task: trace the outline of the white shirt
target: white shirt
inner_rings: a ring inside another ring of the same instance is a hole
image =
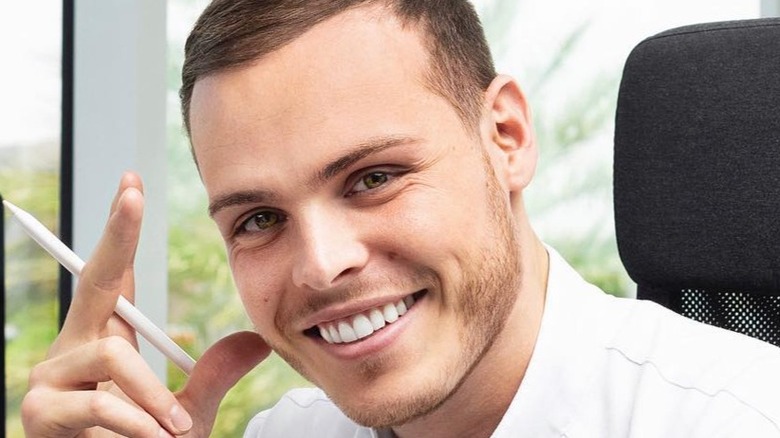
[[[692,321],[651,302],[612,297],[586,282],[553,250],[549,248],[550,260],[548,286],[541,329],[528,369],[518,391],[492,437],[497,438],[535,437],[596,438],[618,437],[701,438],[729,437],[736,438],[780,438],[780,349],[745,336]],[[320,389],[299,389],[288,392],[273,408],[260,413],[251,420],[243,437],[385,438],[393,434],[359,426],[346,417]]]

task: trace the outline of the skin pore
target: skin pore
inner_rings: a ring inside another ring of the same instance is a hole
[[[547,277],[547,254],[528,224],[520,195],[531,179],[537,158],[524,97],[513,80],[499,75],[485,94],[485,105],[478,132],[468,131],[451,104],[425,83],[427,53],[417,29],[403,27],[380,6],[356,8],[321,23],[291,43],[248,66],[201,78],[194,87],[191,115],[192,142],[211,205],[210,211],[224,238],[239,293],[258,333],[299,372],[323,389],[346,414],[363,425],[392,428],[400,436],[489,436],[500,420],[524,375],[539,329]],[[385,305],[408,300],[408,313],[357,342],[328,343],[317,330]]]

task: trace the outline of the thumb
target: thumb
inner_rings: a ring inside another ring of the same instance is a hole
[[[223,397],[239,380],[270,354],[271,349],[259,335],[253,332],[243,331],[228,336],[220,340],[209,348],[197,362],[185,386],[177,396],[183,405],[197,423],[202,423],[195,427],[205,427],[209,432],[216,415],[217,409]]]

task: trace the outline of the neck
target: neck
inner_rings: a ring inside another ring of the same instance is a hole
[[[442,437],[489,437],[499,424],[522,382],[532,354],[540,328],[546,290],[549,259],[545,248],[528,226],[520,230],[521,242],[528,242],[521,249],[522,270],[521,287],[512,310],[503,329],[487,352],[453,395],[434,411],[409,423],[394,428],[393,432],[400,438],[423,436],[435,438]]]

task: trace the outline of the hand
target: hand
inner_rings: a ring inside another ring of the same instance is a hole
[[[103,235],[92,257],[83,270],[74,299],[61,332],[50,349],[47,360],[37,365],[31,372],[28,391],[22,403],[22,421],[27,437],[106,437],[120,435],[134,437],[207,437],[211,431],[219,403],[228,389],[269,354],[270,350],[258,335],[250,332],[236,333],[221,340],[207,350],[197,363],[183,390],[176,394],[171,393],[159,380],[138,353],[135,332],[113,312],[120,293],[133,302],[133,262],[140,231],[143,206],[142,186],[139,176],[128,173],[123,176]]]

